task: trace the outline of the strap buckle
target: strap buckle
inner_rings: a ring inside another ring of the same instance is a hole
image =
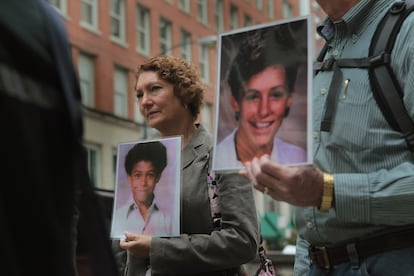
[[[379,54],[370,58],[369,62],[372,67],[376,67],[382,65],[391,63],[390,62],[390,54],[383,52]]]
[[[309,256],[312,263],[313,264],[321,268],[327,269],[327,270],[331,268],[331,266],[328,255],[326,246],[310,246],[309,249]]]
[[[330,58],[322,62],[322,65],[320,70],[323,71],[328,71],[332,70],[335,59],[332,57],[330,57]]]
[[[410,132],[405,135],[405,139],[407,143],[408,147],[411,152],[414,152],[414,132]]]

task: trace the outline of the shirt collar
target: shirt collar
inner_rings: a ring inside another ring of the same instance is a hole
[[[138,210],[138,207],[133,199],[132,200],[132,201],[130,205],[129,206],[127,213],[127,218],[130,214],[130,213],[134,211],[134,210]],[[155,211],[159,210],[158,205],[156,203],[155,196],[154,198],[151,205],[150,204],[149,211],[152,212],[153,210]]]
[[[392,3],[394,1],[384,0],[362,0],[354,6],[343,16],[341,20],[335,22],[331,20],[327,17],[322,23],[321,25],[317,26],[317,30],[318,34],[322,36],[327,42],[333,37],[335,32],[335,28],[340,28],[343,26],[349,34],[359,34],[362,30],[362,26],[365,26],[374,20],[378,15],[377,10],[381,10]]]

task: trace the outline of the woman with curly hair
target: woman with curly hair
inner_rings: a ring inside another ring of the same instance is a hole
[[[237,173],[216,175],[217,189],[222,219],[219,227],[215,227],[212,217],[208,191],[207,179],[213,143],[212,137],[202,125],[195,123],[200,111],[203,100],[204,88],[197,70],[185,60],[169,56],[159,56],[151,59],[139,67],[135,87],[139,108],[148,125],[158,130],[162,137],[179,135],[183,136],[182,153],[181,221],[181,235],[173,237],[155,237],[133,233],[126,233],[126,238],[118,244],[127,251],[127,258],[123,275],[241,275],[241,265],[255,259],[259,241],[258,222],[251,184]]]

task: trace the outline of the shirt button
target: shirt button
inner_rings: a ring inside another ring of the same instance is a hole
[[[338,56],[339,52],[338,50],[334,50],[333,53],[334,56]]]
[[[314,131],[312,135],[314,139],[318,139],[319,137],[319,133],[315,131]]]
[[[320,91],[322,95],[325,95],[327,93],[327,89],[326,88],[322,88]]]
[[[358,37],[358,35],[356,34],[352,34],[351,39],[353,40],[351,41],[356,41]]]
[[[314,226],[312,222],[307,222],[306,226],[307,226],[308,229],[313,229]]]

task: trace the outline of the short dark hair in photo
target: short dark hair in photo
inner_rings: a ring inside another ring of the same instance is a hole
[[[243,95],[243,88],[246,81],[269,66],[276,65],[281,65],[285,68],[288,88],[288,92],[291,93],[294,87],[298,70],[300,64],[306,62],[306,44],[303,37],[298,37],[302,34],[306,34],[306,22],[298,21],[290,22],[284,24],[246,32],[240,39],[239,44],[239,49],[233,61],[229,71],[228,81],[232,95],[238,102]]]
[[[138,143],[133,146],[128,152],[125,158],[125,169],[127,174],[130,175],[135,164],[141,161],[145,161],[150,162],[154,166],[155,172],[159,177],[165,168],[167,164],[167,153],[165,145],[158,141],[152,141],[150,142]]]

